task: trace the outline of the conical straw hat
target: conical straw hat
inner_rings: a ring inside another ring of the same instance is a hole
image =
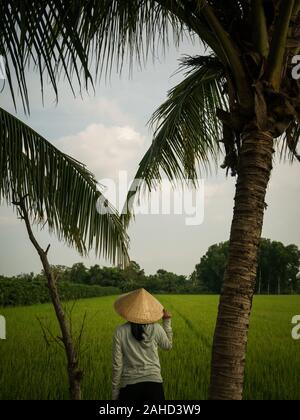
[[[153,323],[157,321],[162,318],[163,314],[163,307],[160,302],[144,289],[142,288],[121,296],[115,301],[114,306],[117,313],[128,321],[139,324],[144,324]]]

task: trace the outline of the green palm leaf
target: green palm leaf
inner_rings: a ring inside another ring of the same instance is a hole
[[[63,70],[72,88],[72,76],[75,72],[77,82],[81,88],[82,83],[86,85],[91,77],[88,67],[89,63],[84,41],[80,37],[78,30],[82,8],[87,2],[80,2],[62,1],[35,1],[29,2],[14,0],[1,3],[0,26],[1,30],[0,43],[0,53],[4,58],[6,69],[6,75],[15,106],[17,105],[15,88],[17,84],[24,109],[29,112],[29,98],[27,88],[26,70],[28,66],[38,69],[43,92],[44,79],[49,80],[58,96],[57,82]]]
[[[29,98],[26,74],[28,68],[38,70],[43,93],[44,81],[50,82],[58,100],[58,79],[64,75],[74,93],[74,82],[78,84],[80,89],[92,83],[91,68],[95,65],[95,79],[103,73],[109,75],[114,64],[117,71],[121,71],[125,60],[132,64],[134,59],[141,64],[151,55],[156,56],[159,49],[167,46],[172,35],[176,44],[184,37],[198,34],[203,43],[211,48],[226,63],[226,59],[219,40],[210,28],[201,12],[200,1],[184,2],[175,0],[91,0],[87,1],[77,0],[35,0],[28,2],[17,0],[9,0],[1,3],[0,28],[0,53],[4,58],[7,80],[16,108],[17,104],[16,85],[18,88],[24,109],[29,113]]]
[[[141,162],[135,177],[134,186],[128,196],[127,202],[132,202],[132,196],[144,186],[150,189],[155,188],[162,178],[163,172],[171,182],[179,180],[184,182],[188,180],[196,182],[200,170],[211,170],[211,162],[217,163],[220,150],[219,141],[222,136],[222,127],[216,115],[217,108],[227,109],[227,102],[222,93],[223,68],[217,59],[210,57],[185,58],[183,65],[192,66],[183,81],[169,92],[168,98],[153,115],[150,122],[152,126],[156,124],[153,142]]]
[[[15,87],[18,87],[24,109],[29,113],[29,98],[26,74],[28,68],[34,69],[38,71],[43,92],[44,81],[50,82],[58,99],[58,89],[57,84],[60,76],[64,75],[73,91],[74,80],[81,87],[87,87],[89,82],[93,83],[90,71],[93,63],[96,67],[96,75],[101,74],[103,70],[109,72],[114,62],[119,71],[127,54],[131,61],[134,55],[140,63],[146,57],[149,51],[157,49],[157,42],[167,43],[170,24],[178,35],[182,32],[182,27],[177,18],[166,9],[153,0],[129,0],[125,1],[99,0],[79,1],[69,0],[34,1],[28,2],[17,0],[9,0],[1,3],[0,26],[0,54],[4,58],[7,80],[15,106],[17,106],[17,97]]]
[[[298,149],[298,145],[300,141],[300,126],[298,122],[294,121],[289,126],[284,134],[280,139],[280,143],[277,144],[279,148],[281,145],[280,152],[280,159],[284,161],[288,160],[293,163],[296,158],[300,163],[300,153]]]
[[[98,189],[96,180],[83,164],[64,154],[32,129],[12,115],[0,108],[0,204],[4,201],[9,204],[18,196],[27,196],[27,203],[31,218],[38,223],[47,223],[50,232],[55,232],[59,239],[65,240],[67,244],[73,246],[82,254],[85,254],[94,247],[97,254],[123,265],[128,259],[127,249],[128,243],[128,237],[124,230],[119,216],[114,208],[107,202],[102,194]],[[107,205],[106,214],[99,214],[96,207],[100,203]]]

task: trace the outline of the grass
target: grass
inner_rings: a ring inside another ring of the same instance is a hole
[[[56,322],[51,305],[45,304],[26,307],[0,309],[0,314],[6,316],[7,328],[7,340],[0,340],[0,399],[68,399],[68,392],[64,353],[56,344],[45,342],[37,316],[56,336],[58,332]],[[245,388],[245,399],[300,399],[300,342],[291,339],[291,320],[293,316],[300,313],[300,296],[259,296],[255,298],[251,321],[247,360]],[[164,378],[166,399],[205,399],[207,395],[211,347],[218,302],[218,296],[176,295],[163,295],[158,298],[173,314],[174,346],[171,352],[161,352],[162,373]],[[83,338],[81,365],[84,369],[83,399],[110,399],[111,391],[111,345],[114,328],[124,321],[114,313],[112,306],[115,296],[78,300],[73,310],[74,329],[80,330],[82,320],[86,312],[86,323]]]

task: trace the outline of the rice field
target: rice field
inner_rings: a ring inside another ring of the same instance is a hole
[[[0,314],[6,316],[7,328],[7,340],[0,340],[0,399],[68,399],[68,392],[64,354],[61,348],[55,343],[44,339],[41,324],[55,336],[59,333],[51,304],[35,305],[37,306],[0,309]],[[300,342],[291,339],[291,320],[293,316],[300,313],[300,296],[260,296],[255,298],[250,329],[246,372],[245,399],[300,399]],[[211,346],[218,301],[218,296],[176,295],[163,295],[158,298],[173,315],[174,346],[171,352],[160,352],[166,399],[205,399],[207,395]],[[85,373],[83,387],[83,399],[110,399],[111,391],[111,347],[113,330],[120,323],[125,322],[112,310],[113,296],[76,301],[72,311],[74,331],[79,331],[85,314],[86,318],[82,340],[81,363]],[[73,304],[67,303],[67,309],[71,308]]]

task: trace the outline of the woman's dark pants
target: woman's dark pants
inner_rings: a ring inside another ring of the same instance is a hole
[[[163,385],[162,383],[152,382],[138,382],[140,383],[132,384],[120,389],[119,397],[118,400],[125,401],[161,401],[165,400]]]

